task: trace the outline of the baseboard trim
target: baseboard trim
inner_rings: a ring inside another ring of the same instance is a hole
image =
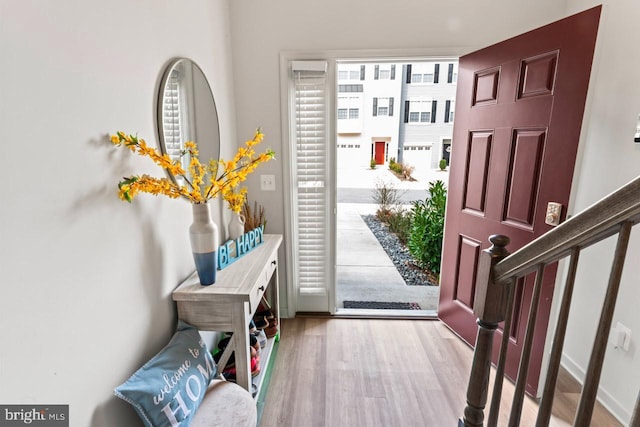
[[[598,390],[597,399],[614,417],[624,425],[628,425],[631,418],[631,413],[624,408],[607,390],[599,386]],[[561,360],[561,364],[568,373],[581,385],[583,385],[586,374],[585,370],[572,359],[563,352]]]

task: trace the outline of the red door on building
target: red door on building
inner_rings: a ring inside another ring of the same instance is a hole
[[[386,142],[384,141],[376,141],[375,144],[375,161],[377,165],[383,165],[385,162],[385,152]]]
[[[544,222],[547,202],[559,202],[566,208],[569,198],[601,7],[597,7],[459,58],[460,60],[444,242],[439,317],[467,342],[474,346],[477,332],[476,319],[472,312],[478,257],[481,251],[489,246],[488,237],[493,234],[504,234],[512,239],[508,249],[513,252],[550,229]],[[545,272],[534,342],[534,349],[527,379],[527,393],[536,394],[556,272],[554,266]],[[507,375],[515,379],[528,316],[533,284],[532,277],[527,277],[516,296],[514,322],[507,364]],[[500,342],[496,339],[496,351]]]

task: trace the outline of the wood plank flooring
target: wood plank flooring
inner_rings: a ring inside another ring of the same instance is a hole
[[[472,350],[440,322],[433,320],[402,320],[315,318],[300,317],[295,319],[282,319],[282,336],[262,416],[261,427],[364,427],[457,426],[457,420],[463,412],[468,375],[472,359]],[[552,424],[557,426],[570,425],[575,410],[576,388],[567,374],[559,383]],[[537,405],[532,399],[526,398],[522,426],[534,424]],[[615,419],[601,409],[596,411],[593,426],[620,426]],[[504,397],[508,399],[513,388],[510,383],[505,385]],[[504,404],[500,416],[506,419],[509,410]]]

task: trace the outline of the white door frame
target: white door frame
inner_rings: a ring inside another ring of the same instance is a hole
[[[292,217],[294,210],[292,193],[294,176],[291,163],[292,156],[291,143],[291,124],[289,108],[291,104],[290,85],[290,62],[296,60],[323,60],[328,62],[328,78],[332,87],[336,86],[336,62],[355,60],[369,61],[373,60],[402,62],[457,57],[474,50],[474,48],[444,48],[382,50],[328,51],[284,51],[280,53],[281,131],[282,138],[283,178],[285,229],[285,244],[287,313],[282,313],[283,317],[294,317],[298,309],[298,294],[295,282],[295,258],[294,237],[296,235],[295,222]],[[336,100],[335,91],[330,91],[329,108],[332,108],[329,121],[330,134],[328,136],[330,148],[329,178],[330,200],[332,214],[329,217],[331,242],[330,243],[330,266],[328,266],[329,284],[327,291],[328,303],[327,312],[333,315],[336,311],[335,291],[336,251],[336,214],[337,210],[336,193],[336,114],[335,110]]]

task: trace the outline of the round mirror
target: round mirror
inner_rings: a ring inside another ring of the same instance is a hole
[[[211,159],[218,160],[220,152],[220,136],[217,112],[212,92],[204,74],[198,65],[189,59],[180,58],[173,61],[169,64],[163,76],[159,90],[157,110],[158,133],[162,152],[167,154],[173,159],[180,159],[186,141],[195,141],[198,145],[200,161],[204,164]],[[188,170],[190,159],[186,156],[182,156],[183,169]],[[176,182],[176,177],[171,177]]]

